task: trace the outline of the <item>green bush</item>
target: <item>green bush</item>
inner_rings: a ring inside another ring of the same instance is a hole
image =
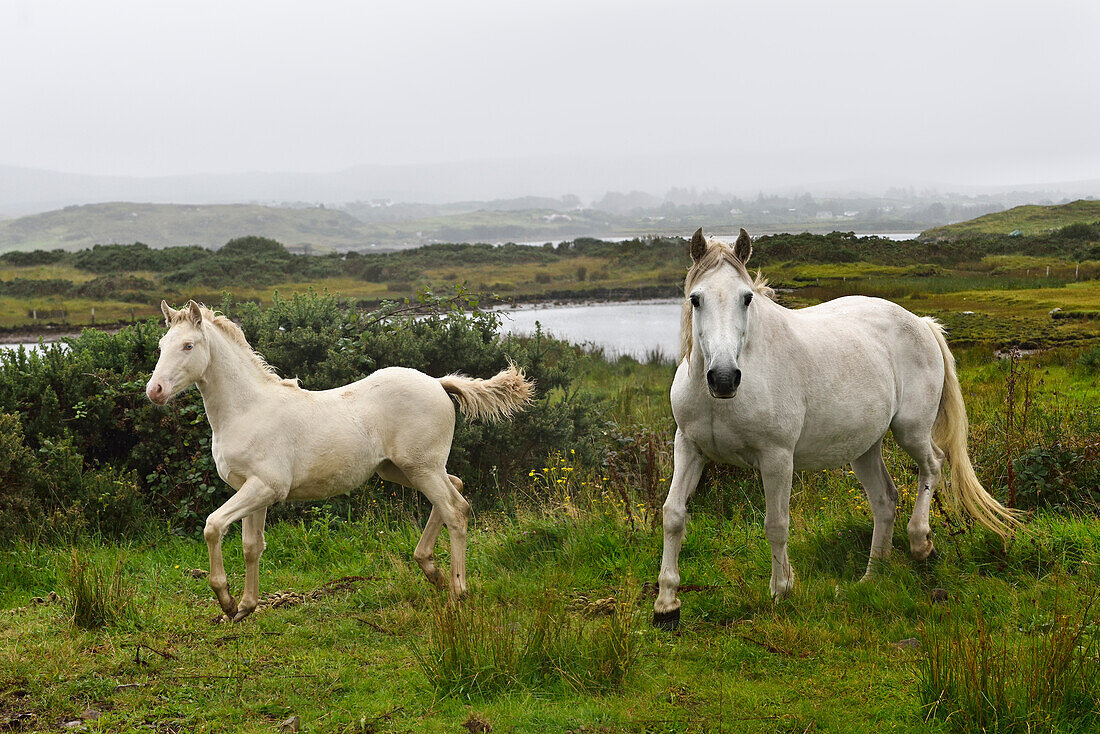
[[[218,476],[211,454],[211,433],[197,389],[180,394],[167,409],[151,405],[143,391],[156,360],[162,325],[147,321],[112,334],[89,329],[66,345],[49,345],[38,351],[0,351],[0,419],[4,427],[0,458],[0,529],[34,526],[117,536],[135,533],[143,523],[161,522],[182,530],[194,531],[231,491]],[[581,456],[594,454],[599,426],[594,398],[573,386],[575,351],[567,345],[541,336],[532,339],[500,338],[497,314],[477,309],[477,299],[462,291],[448,297],[424,293],[413,303],[389,303],[371,312],[346,307],[333,295],[311,294],[282,299],[263,309],[249,303],[224,305],[230,315],[241,316],[249,341],[283,376],[298,377],[307,389],[324,389],[351,382],[389,365],[412,366],[436,377],[457,371],[476,377],[491,377],[511,361],[523,367],[538,386],[538,399],[514,420],[499,424],[458,421],[449,468],[466,482],[466,494],[478,503],[506,496],[549,451],[575,449]],[[355,500],[344,497],[333,501],[337,508],[351,510]],[[292,509],[275,512],[275,517],[301,511]]]
[[[1017,506],[1024,509],[1045,508],[1095,513],[1100,509],[1100,446],[1095,444],[1079,447],[1054,443],[1050,445],[1037,445],[1030,448],[1012,463],[1017,481]]]

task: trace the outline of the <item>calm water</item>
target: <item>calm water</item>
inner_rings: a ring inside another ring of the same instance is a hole
[[[678,355],[680,299],[656,300],[552,306],[519,307],[503,310],[502,333],[533,334],[537,321],[546,333],[574,343],[595,345],[604,348],[609,356],[629,355],[642,360],[653,350],[660,350],[665,357],[674,358]]]

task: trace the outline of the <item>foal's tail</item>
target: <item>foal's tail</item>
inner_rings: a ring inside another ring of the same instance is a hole
[[[531,400],[535,384],[525,378],[522,370],[510,362],[508,367],[490,379],[480,379],[454,374],[439,378],[440,383],[446,392],[454,396],[462,413],[471,418],[481,418],[493,421],[509,418],[515,413],[524,409]]]
[[[945,339],[943,326],[934,319],[925,316],[924,321],[928,324],[938,343],[943,359],[945,372],[939,410],[932,429],[932,440],[945,452],[950,463],[950,481],[945,484],[945,492],[950,506],[958,510],[963,510],[981,524],[1003,537],[1008,537],[1020,523],[1020,512],[1003,506],[982,487],[973,469],[967,449],[968,419],[956,371],[955,360]]]

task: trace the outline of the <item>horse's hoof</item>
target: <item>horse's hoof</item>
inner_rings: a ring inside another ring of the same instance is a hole
[[[238,602],[232,596],[228,596],[228,604],[221,604],[219,599],[219,603],[225,616],[231,620],[237,615],[238,609]]]
[[[936,548],[933,547],[932,551],[925,557],[924,561],[929,564],[934,564],[939,560],[940,556]]]
[[[678,628],[680,619],[680,607],[666,612],[654,612],[652,620],[652,625],[656,628],[667,631],[674,631]]]
[[[234,624],[240,622],[252,614],[255,609],[254,607],[252,608],[239,608],[235,614],[231,618],[231,620]]]

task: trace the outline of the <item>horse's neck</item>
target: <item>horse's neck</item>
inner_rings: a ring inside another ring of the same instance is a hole
[[[217,331],[215,336],[209,339],[211,353],[209,366],[198,384],[208,419],[215,434],[231,417],[242,415],[250,409],[262,403],[264,394],[275,384],[270,377],[242,347],[232,342],[223,334]]]

